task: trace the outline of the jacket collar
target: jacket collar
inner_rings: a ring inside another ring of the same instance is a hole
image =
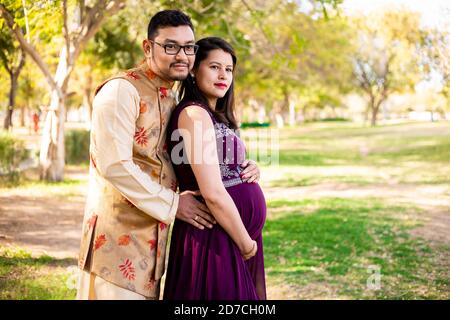
[[[145,61],[139,66],[138,65],[138,69],[142,71],[148,79],[152,81],[154,85],[158,88],[163,88],[172,89],[175,83],[175,81],[169,81],[165,80],[160,77],[154,72],[151,69]]]

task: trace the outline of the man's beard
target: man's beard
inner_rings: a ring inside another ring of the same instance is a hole
[[[164,72],[159,66],[154,57],[154,55],[152,52],[152,59],[153,63],[161,75],[162,75],[167,79],[165,80],[176,81],[181,81],[187,78],[189,71],[189,64],[183,63],[185,62],[176,61],[170,64],[167,72]],[[186,74],[184,75],[171,75],[171,67],[176,64],[183,64],[187,65],[186,72]]]
[[[176,81],[181,81],[186,79],[187,77],[188,72],[186,75],[182,75],[170,76],[171,80]]]
[[[188,75],[189,71],[189,64],[187,64],[183,62],[175,62],[170,64],[169,71],[170,73],[170,69],[173,65],[178,64],[182,64],[186,65],[186,73],[184,74],[177,74],[169,77],[173,80],[176,81],[180,81],[186,79]]]

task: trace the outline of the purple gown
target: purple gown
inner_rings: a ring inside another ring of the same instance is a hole
[[[185,161],[175,161],[172,154],[172,162],[179,182],[180,192],[187,190],[199,190],[195,177],[186,157],[176,145],[182,141],[182,137],[171,142],[172,132],[178,128],[178,119],[181,112],[185,107],[194,104],[208,111],[214,124],[222,180],[227,191],[233,200],[252,239],[257,241],[258,249],[257,254],[248,260],[244,261],[237,246],[228,234],[217,224],[211,229],[206,228],[201,230],[183,221],[176,219],[172,234],[168,266],[164,291],[164,299],[175,300],[253,300],[266,299],[266,292],[263,251],[262,232],[266,216],[266,202],[260,186],[256,183],[246,183],[242,181],[239,175],[242,169],[239,165],[245,158],[245,147],[242,141],[225,124],[218,122],[207,107],[199,103],[183,101],[174,109],[168,128],[168,141],[169,155],[174,150],[177,155],[184,156]]]

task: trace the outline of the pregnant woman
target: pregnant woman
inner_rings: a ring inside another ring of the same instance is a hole
[[[231,46],[221,38],[209,37],[197,41],[198,49],[194,66],[190,75],[182,83],[180,91],[181,101],[174,110],[169,124],[168,139],[169,152],[179,183],[180,192],[200,190],[203,199],[218,223],[211,229],[199,229],[190,224],[177,219],[173,228],[164,294],[164,299],[215,300],[253,300],[266,299],[266,294],[262,234],[266,216],[266,205],[264,196],[260,186],[241,177],[241,165],[245,158],[245,146],[234,131],[237,127],[234,115],[234,99],[233,80],[236,57]]]

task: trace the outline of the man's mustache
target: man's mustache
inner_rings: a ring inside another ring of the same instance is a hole
[[[181,62],[173,62],[175,63],[171,63],[170,66],[171,67],[172,67],[176,65],[183,65],[187,67],[189,67],[189,63]]]

